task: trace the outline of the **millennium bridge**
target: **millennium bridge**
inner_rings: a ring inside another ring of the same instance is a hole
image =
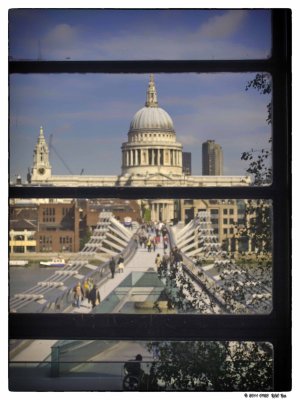
[[[257,276],[255,269],[246,269],[232,258],[229,253],[223,250],[211,226],[209,213],[202,211],[186,225],[180,224],[165,227],[168,239],[168,250],[164,251],[162,239],[154,251],[148,252],[145,246],[140,246],[138,238],[145,227],[136,224],[129,228],[120,223],[111,212],[100,212],[98,223],[89,240],[81,251],[70,258],[64,267],[54,270],[52,275],[45,280],[38,282],[31,288],[15,294],[10,300],[10,312],[40,312],[49,313],[64,312],[82,313],[95,312],[99,313],[166,312],[178,313],[187,312],[207,314],[215,313],[219,314],[238,313],[246,314],[270,312],[272,307],[271,283]],[[101,303],[93,309],[85,298],[78,308],[73,306],[74,288],[77,283],[83,284],[88,279],[92,280],[100,290]],[[117,260],[121,255],[124,259],[124,273],[116,273],[112,280],[108,261],[113,257]],[[169,256],[172,248],[180,248],[181,262],[175,264]],[[158,254],[167,256],[167,262],[163,268],[156,268],[155,259]]]

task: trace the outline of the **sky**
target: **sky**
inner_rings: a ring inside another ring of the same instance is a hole
[[[22,57],[22,48],[28,49],[23,40],[23,36],[31,48],[31,56],[27,50],[23,57],[29,57],[37,58],[38,50],[38,40],[35,32],[40,33],[40,39],[41,55],[45,57],[46,50],[45,43],[42,44],[42,37],[55,28],[59,24],[54,20],[50,21],[49,17],[45,17],[42,24],[40,20],[37,27],[39,17],[37,20],[32,19],[27,25],[19,18],[17,25],[19,28],[15,29],[14,34],[15,46],[20,50],[12,52],[12,33],[10,36],[11,56],[18,57]],[[240,26],[235,35],[227,38],[226,41],[222,40],[224,49],[227,49],[231,43],[233,48],[237,48],[239,43],[236,40],[246,39],[252,42],[244,43],[245,47],[251,49],[256,48],[260,53],[269,54],[269,22],[265,18],[261,18],[261,22],[257,23],[258,19],[249,19],[251,13],[247,13],[247,19],[248,32],[250,30],[251,34],[246,35],[244,29],[246,27],[245,20],[242,26]],[[14,143],[13,136],[17,134],[23,138],[17,147],[13,148],[14,152],[11,157],[15,166],[14,171],[20,171],[24,168],[27,172],[27,168],[32,162],[32,158],[33,148],[30,147],[32,142],[34,144],[38,136],[39,126],[44,121],[40,121],[39,115],[33,114],[29,118],[35,118],[38,123],[37,125],[34,123],[21,126],[19,121],[19,131],[11,131],[11,143]],[[292,9],[293,15],[293,37],[298,37],[299,24],[298,23],[299,13],[297,8],[299,3],[289,0],[284,2],[271,0],[273,1],[265,0],[262,4],[261,0],[243,1],[242,5],[240,1],[233,1],[226,2],[226,6],[237,8],[242,6],[251,8],[256,7],[280,7],[278,8],[288,7]],[[5,56],[7,43],[7,9],[14,7],[24,7],[23,1],[15,0],[10,0],[6,2],[5,1],[0,4],[1,16],[2,42],[3,46],[2,57],[2,65],[7,72],[7,60]],[[200,7],[199,2],[184,1],[186,2],[175,0],[169,1],[153,0],[150,2],[138,2],[138,5],[156,7],[189,7],[193,6]],[[71,6],[78,7],[86,7],[90,6],[95,7],[123,7],[123,2],[112,0],[106,2],[97,0],[96,2],[89,0],[80,1],[74,0]],[[53,0],[49,1],[45,0],[43,2],[30,0],[26,2],[26,7],[70,7],[66,1],[61,1]],[[2,80],[2,87],[3,101],[1,109],[2,115],[2,122],[5,130],[7,122],[7,108],[6,106],[8,97],[6,92],[7,74],[1,74]],[[299,162],[298,152],[299,146],[299,135],[293,135],[293,167],[294,171],[293,180],[298,178]],[[248,92],[244,93],[244,80],[247,80],[249,77],[245,75],[240,78],[237,87],[238,93],[249,96],[253,96],[252,103],[260,102],[267,103],[266,99],[253,93]],[[297,378],[299,374],[298,364],[294,362],[293,374],[294,382],[292,391],[285,394],[290,398],[295,399],[299,397],[299,386]],[[5,171],[7,167],[7,136],[5,134],[0,136],[2,140],[1,145],[2,155],[1,159],[4,164],[0,167]],[[300,93],[299,82],[299,74],[293,74],[293,103],[297,104],[297,97]],[[294,289],[293,304],[299,305],[299,298],[294,294],[297,293],[296,286],[299,281],[299,269],[294,271],[293,287]],[[223,7],[224,2],[213,0],[206,1],[202,0],[200,5],[207,8],[214,7],[218,8]],[[293,222],[294,220],[293,238],[300,234],[297,229],[299,218],[299,208],[295,207],[293,211]],[[6,261],[7,255],[7,229],[2,229],[3,236],[1,237],[4,251],[0,253]],[[94,37],[90,37],[88,42],[82,39],[81,43],[84,43],[84,47],[80,45],[76,46],[81,52],[81,58],[86,51],[87,45],[95,42]],[[212,48],[210,48],[210,54],[215,53],[217,48],[219,49],[219,57],[222,51],[225,59],[230,54],[222,50],[222,46],[216,46],[216,42],[212,42]],[[299,46],[293,45],[293,67],[298,67],[299,59],[298,50]],[[3,212],[3,221],[7,221],[7,196],[2,196],[3,202],[1,209]],[[293,323],[293,332],[295,338],[299,333],[299,319],[294,314]],[[240,398],[240,393],[232,393],[228,394],[224,393],[220,396],[227,399]],[[160,105],[170,112],[166,105],[161,104],[163,94],[161,90],[161,81],[158,87]],[[7,338],[1,335],[3,346],[1,349],[3,353],[7,352]],[[294,340],[293,342],[295,358],[299,351],[299,341]],[[125,130],[122,128],[122,136],[128,129],[131,116],[128,119],[124,120]],[[2,173],[3,181],[2,189],[4,192],[7,185],[6,176]],[[15,398],[13,393],[1,388],[1,392],[5,390],[5,395],[11,398]],[[0,304],[5,304],[7,300],[8,296],[5,290],[3,290],[3,300]],[[52,46],[55,50],[64,46],[61,42],[56,40],[56,46]],[[299,195],[296,184],[294,186],[293,195],[298,199]],[[135,7],[137,2],[128,0],[126,6]],[[46,136],[54,130],[52,126],[45,127],[46,132]],[[195,153],[198,154],[198,148],[193,147],[193,160],[195,161],[196,157]],[[222,91],[222,85],[216,88],[226,97],[226,91]],[[109,31],[115,33],[110,37],[116,37],[116,28],[115,26]],[[293,259],[298,260],[299,254],[293,251]],[[192,55],[195,57],[196,50],[200,44],[198,40],[196,49],[192,50]],[[298,128],[297,120],[293,119],[294,130]],[[172,117],[175,123],[175,127],[178,134],[177,124],[177,120],[172,114]],[[145,82],[140,90],[145,91],[145,86],[147,82],[147,77],[145,77]],[[62,23],[71,25],[70,21],[66,21],[66,14]],[[263,114],[264,103],[259,108],[259,112]],[[22,147],[26,141],[28,146],[22,152]],[[266,127],[265,122],[261,122],[263,129],[261,135]],[[143,52],[143,47],[136,48],[137,51]],[[74,393],[73,397],[80,397],[83,395]],[[80,152],[74,156],[75,159],[80,153],[80,160],[83,154]],[[67,55],[62,52],[62,57],[69,57],[72,55]],[[3,378],[7,381],[7,373],[3,374]],[[54,169],[59,169],[57,160]],[[219,113],[215,113],[214,119],[217,119]],[[153,44],[159,47],[160,41]],[[110,393],[108,395],[110,399],[114,395]],[[184,42],[184,47],[191,42]],[[128,100],[129,101],[133,92],[131,91]],[[157,82],[159,77],[156,74],[155,78]],[[225,164],[228,165],[228,159],[225,159]],[[172,397],[176,397],[176,393],[172,393]],[[253,139],[251,146],[256,144]],[[168,50],[166,45],[164,55]],[[24,95],[23,101],[26,101],[26,96]],[[85,136],[89,132],[85,129]],[[205,95],[204,90],[199,92]],[[27,117],[24,112],[22,117]],[[119,38],[122,38],[122,34],[119,34]],[[179,24],[176,24],[177,31]],[[81,19],[80,23],[83,23],[83,19]],[[234,158],[238,155],[234,153]],[[83,161],[78,164],[83,165]],[[236,118],[237,113],[233,114]],[[57,140],[55,135],[54,142]],[[60,393],[55,395],[59,397]],[[151,54],[148,50],[147,54]],[[16,163],[20,160],[20,164]],[[102,396],[106,396],[105,392]],[[250,37],[254,38],[251,41]],[[240,58],[243,55],[239,54]],[[265,39],[267,39],[267,46]],[[47,22],[49,19],[49,25]],[[243,34],[241,31],[243,28]],[[110,56],[113,58],[113,54]],[[205,397],[205,394],[201,395]],[[260,13],[261,16],[264,14]],[[76,168],[72,165],[75,170]]]
[[[20,59],[119,59],[150,59],[253,58],[267,57],[270,52],[270,18],[268,10],[208,10],[204,11],[184,10],[28,10],[15,10],[10,13],[10,57]],[[40,129],[43,125],[46,141],[52,134],[52,143],[59,157],[53,151],[50,159],[53,174],[68,174],[65,163],[73,174],[79,174],[83,168],[85,174],[116,175],[121,173],[121,144],[126,141],[130,123],[135,113],[144,106],[149,74],[71,74],[27,75],[15,74],[10,77],[10,173],[12,181],[19,174],[25,179],[28,168],[32,167],[33,151]],[[266,147],[272,131],[266,122],[266,107],[271,98],[253,90],[245,91],[246,83],[254,78],[255,74],[155,74],[159,106],[168,112],[173,121],[178,141],[183,144],[183,150],[192,152],[192,175],[202,175],[201,145],[210,138],[222,146],[224,154],[224,175],[244,175],[247,164],[240,160],[242,152],[255,148]]]
[[[91,59],[96,60],[107,59],[111,60],[122,59],[167,59],[264,58],[270,54],[271,40],[270,11],[264,10],[143,10],[120,10],[24,9],[14,9],[9,12],[9,54],[12,59],[43,59],[47,60],[64,59],[82,60]]]

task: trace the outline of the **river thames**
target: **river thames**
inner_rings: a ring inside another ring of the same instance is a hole
[[[40,267],[38,263],[30,263],[30,266],[22,267],[19,266],[15,267],[9,266],[9,283],[10,295],[11,297],[18,293],[20,293],[25,291],[36,285],[37,282],[43,281],[50,277],[58,268],[46,267]]]

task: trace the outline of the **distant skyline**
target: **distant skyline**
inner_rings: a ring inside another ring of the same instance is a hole
[[[121,171],[121,143],[127,141],[127,134],[131,120],[136,112],[144,106],[150,70],[148,74],[14,74],[10,76],[10,164],[12,181],[19,173],[25,180],[28,167],[32,166],[33,150],[37,140],[40,126],[43,126],[46,140],[53,134],[53,145],[73,173],[78,175],[84,168],[84,174],[105,175],[119,175]],[[97,12],[86,10],[80,15],[71,10],[28,10],[10,15],[10,55],[17,58],[37,58],[37,41],[41,41],[43,55],[49,54],[49,59],[59,58],[68,53],[71,58],[90,58],[92,54],[101,54],[93,51],[95,43],[111,43],[103,57],[114,60],[120,52],[117,45],[112,47],[112,42],[122,44],[122,37],[127,38],[129,58],[141,57],[146,47],[150,58],[161,46],[165,48],[165,56],[193,58],[203,44],[218,51],[217,43],[228,51],[232,49],[249,49],[244,54],[268,55],[270,39],[269,11],[229,11],[183,12],[150,10]],[[266,124],[267,106],[270,96],[263,96],[254,90],[244,91],[247,81],[253,79],[256,74],[169,74],[161,73],[154,76],[157,89],[159,106],[167,111],[173,120],[178,141],[183,144],[183,151],[192,151],[192,169],[194,175],[201,175],[201,144],[210,138],[222,146],[224,154],[224,175],[244,175],[247,165],[239,159],[242,152],[255,148],[266,147],[271,133],[271,127]],[[52,154],[50,158],[53,174],[68,174],[66,168],[56,155]],[[171,55],[169,45],[173,43],[175,33],[185,35]],[[176,21],[178,25],[171,35],[163,35],[167,25]],[[148,40],[147,33],[151,26],[156,42],[145,44],[144,40]],[[195,41],[188,42],[197,31],[202,39],[197,47]],[[72,34],[67,26],[81,33],[76,36]],[[179,51],[180,44],[182,49],[186,47],[191,51]],[[158,34],[163,36],[158,44],[157,39]],[[65,49],[74,49],[73,54]]]

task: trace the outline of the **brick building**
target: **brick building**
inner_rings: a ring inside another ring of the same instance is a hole
[[[80,212],[75,200],[73,200],[68,203],[54,203],[40,204],[38,208],[38,227],[36,235],[37,245],[37,252],[75,252],[79,251],[80,242],[79,237]]]

